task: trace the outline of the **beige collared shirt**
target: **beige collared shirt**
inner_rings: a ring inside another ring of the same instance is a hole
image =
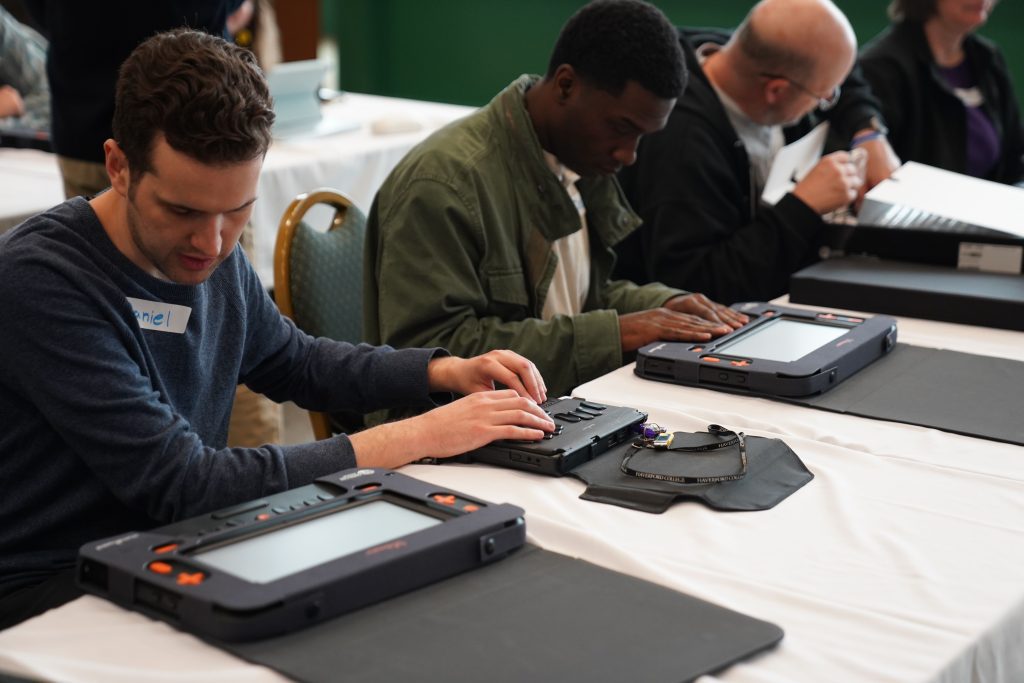
[[[589,291],[590,281],[590,261],[589,238],[586,220],[586,210],[576,184],[579,176],[563,165],[554,155],[544,152],[545,159],[549,167],[565,189],[580,215],[581,229],[552,243],[552,250],[558,259],[557,266],[546,297],[542,312],[542,318],[547,321],[557,315],[576,315],[582,312]]]

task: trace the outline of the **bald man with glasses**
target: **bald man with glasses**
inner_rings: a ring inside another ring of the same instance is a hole
[[[855,68],[856,40],[848,20],[830,0],[765,0],[756,4],[735,32],[681,29],[680,36],[691,80],[678,101],[664,130],[641,140],[636,164],[621,171],[620,180],[630,202],[644,220],[643,226],[619,246],[618,276],[642,282],[656,281],[702,293],[718,301],[768,300],[787,292],[790,274],[819,258],[825,214],[850,206],[864,190],[888,176],[900,164],[887,141],[879,106]],[[821,121],[830,121],[829,153],[774,206],[759,200],[772,164],[781,147],[802,137]],[[866,173],[851,151],[859,146],[867,153]]]

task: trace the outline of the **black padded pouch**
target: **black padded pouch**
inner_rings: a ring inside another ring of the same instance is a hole
[[[813,479],[813,475],[794,452],[781,440],[747,436],[747,473],[742,479],[711,484],[681,484],[629,476],[619,470],[624,456],[634,449],[630,442],[617,446],[601,456],[574,469],[569,473],[589,484],[581,499],[612,504],[651,513],[662,513],[678,500],[693,499],[721,511],[753,511],[770,509]],[[669,451],[654,455],[637,454],[630,464],[639,469],[651,470],[655,468],[666,474],[691,474],[695,462],[699,463],[702,456]],[[646,465],[641,458],[648,459]]]

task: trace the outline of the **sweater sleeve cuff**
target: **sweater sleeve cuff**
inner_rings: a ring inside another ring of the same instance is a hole
[[[446,350],[439,348],[407,349],[394,351],[387,357],[387,371],[381,373],[376,379],[375,393],[378,405],[395,406],[414,406],[424,405],[429,406],[438,404],[438,398],[443,399],[445,394],[430,392],[427,366],[432,359],[449,355]]]
[[[287,478],[287,488],[293,488],[311,483],[315,479],[338,471],[356,466],[355,454],[348,436],[341,434],[330,438],[283,448]]]
[[[617,312],[606,309],[587,312],[573,317],[575,354],[578,376],[585,381],[605,374],[619,368],[622,364],[621,340]]]

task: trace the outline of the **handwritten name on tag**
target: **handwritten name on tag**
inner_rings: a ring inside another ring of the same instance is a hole
[[[185,332],[191,312],[190,307],[153,301],[144,300],[131,297],[126,297],[132,308],[140,329],[181,334]]]

